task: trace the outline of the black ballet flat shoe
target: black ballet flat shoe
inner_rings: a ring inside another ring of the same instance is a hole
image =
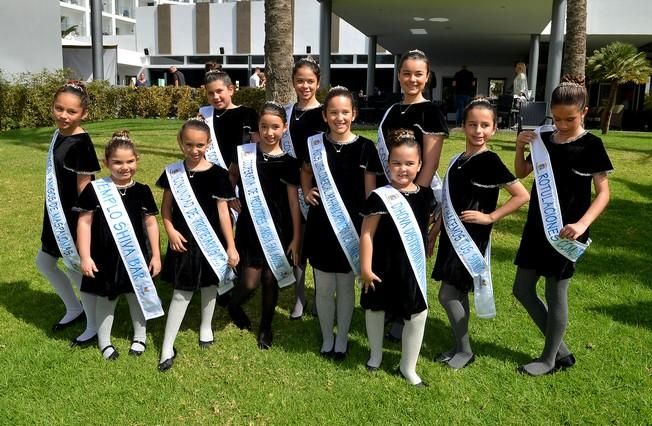
[[[200,349],[207,349],[214,344],[214,340],[206,341],[199,340],[199,345]]]
[[[386,340],[390,342],[397,343],[401,341],[401,338],[395,336],[390,333],[392,332],[387,332],[384,337],[385,339]]]
[[[334,354],[334,344],[333,347],[328,351],[320,351],[320,356],[324,358],[329,359],[333,358]]]
[[[402,373],[399,366],[395,369],[394,374],[402,379],[411,386],[421,389],[421,388],[425,388],[429,387],[429,383],[422,381],[418,383],[414,384],[410,384]]]
[[[143,350],[142,351],[138,351],[131,348],[130,349],[128,353],[130,356],[134,356],[138,357],[142,355],[144,352],[146,347],[146,343],[143,342],[138,340],[134,340],[132,341],[132,345],[135,344],[139,344],[143,346]]]
[[[576,360],[573,354],[572,353],[564,357],[560,358],[555,361],[555,365],[554,367],[555,371],[563,371],[572,367],[576,364]]]
[[[340,362],[341,362],[345,360],[348,354],[348,347],[347,350],[344,352],[342,352],[334,351],[333,356],[333,360]]]
[[[173,347],[173,356],[160,363],[159,362],[158,369],[160,372],[164,372],[172,368],[173,365],[176,357],[177,356],[177,352],[176,348]]]
[[[262,350],[266,350],[271,348],[273,339],[272,330],[270,329],[260,330],[257,341],[258,348]]]
[[[70,347],[83,347],[87,346],[96,342],[97,338],[97,334],[96,334],[88,339],[82,340],[76,338],[72,339],[70,343]]]
[[[475,354],[473,354],[471,358],[462,366],[458,368],[452,366],[446,362],[445,365],[450,369],[454,371],[458,371],[469,366],[475,362],[476,358]]]
[[[52,326],[52,330],[53,332],[57,332],[65,329],[73,325],[82,321],[86,318],[85,313],[83,310],[79,315],[72,320],[68,322],[64,323],[57,323]]]
[[[368,364],[365,365],[365,366],[368,373],[374,373],[378,371],[380,367],[377,367],[371,366]]]
[[[445,364],[446,363],[453,357],[444,352],[442,352],[433,359],[434,362]]]
[[[251,330],[251,322],[250,320],[244,311],[241,306],[229,305],[227,310],[233,322],[239,329],[244,330]]]
[[[102,357],[104,354],[108,349],[113,349],[113,352],[109,356],[104,359],[108,361],[113,361],[118,359],[119,358],[119,354],[118,352],[113,345],[109,345],[105,347],[101,350]]]

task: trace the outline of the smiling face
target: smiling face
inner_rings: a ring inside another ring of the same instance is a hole
[[[415,179],[421,168],[421,162],[419,150],[417,145],[410,146],[406,145],[399,145],[392,148],[389,157],[389,168],[392,186],[398,189],[404,189],[410,187],[412,183]]]
[[[80,97],[72,93],[66,92],[61,92],[55,99],[52,106],[52,115],[56,125],[62,135],[68,136],[77,132],[83,119],[87,117],[87,111],[82,105]]]
[[[319,79],[310,67],[306,66],[299,67],[293,77],[293,86],[300,101],[307,103],[315,97],[318,89],[319,89]]]
[[[271,113],[265,113],[260,117],[258,130],[261,138],[261,149],[268,152],[278,147],[284,132],[287,128],[287,126],[279,116]]]
[[[400,68],[398,77],[401,88],[404,93],[407,103],[411,100],[420,98],[423,91],[428,80],[429,74],[428,66],[426,62],[420,59],[412,58],[408,58],[403,63]]]
[[[580,109],[577,105],[565,105],[561,104],[551,106],[551,111],[554,123],[558,131],[559,137],[562,139],[569,139],[579,135],[583,130],[583,119],[589,108]]]
[[[179,145],[184,155],[186,162],[186,164],[190,169],[198,165],[204,157],[206,151],[210,142],[209,135],[204,131],[187,127],[180,136]]]
[[[104,164],[110,171],[113,182],[118,185],[125,185],[130,183],[137,170],[137,157],[132,149],[120,147],[114,150],[110,157],[104,160]]]
[[[329,127],[331,136],[339,140],[345,139],[350,133],[351,124],[357,115],[350,98],[342,95],[332,97],[325,106],[324,113],[324,118]]]
[[[463,128],[466,137],[467,153],[478,151],[484,147],[488,140],[492,137],[496,130],[495,118],[492,109],[476,107],[469,109],[464,120]]]
[[[215,80],[206,84],[205,88],[208,102],[216,109],[220,110],[229,108],[232,104],[232,97],[234,93],[234,89],[232,85],[226,85],[224,81],[220,80]]]

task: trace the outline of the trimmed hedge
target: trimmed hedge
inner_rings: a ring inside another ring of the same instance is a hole
[[[105,81],[94,81],[87,84],[90,99],[89,120],[97,121],[111,119],[174,117],[185,119],[196,115],[200,106],[207,104],[204,88],[158,86],[143,88],[110,85]],[[9,82],[0,69],[0,130],[29,127],[40,127],[52,125],[51,110],[52,98],[57,89],[72,76],[70,71],[62,70],[54,72],[29,73],[21,74]],[[265,100],[265,91],[253,88],[242,88],[233,96],[233,102],[238,105],[245,105],[260,110]]]

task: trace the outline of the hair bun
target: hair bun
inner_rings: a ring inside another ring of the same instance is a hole
[[[390,140],[397,141],[416,141],[415,135],[413,130],[404,128],[395,129],[390,131],[388,135]]]
[[[81,92],[85,94],[86,90],[85,83],[81,81],[77,80],[67,80],[65,84],[62,86],[67,87],[68,87]]]
[[[114,139],[119,139],[130,140],[130,134],[129,130],[123,129],[121,130],[120,130],[113,132],[112,137]]]
[[[582,75],[576,75],[566,74],[562,76],[560,85],[565,83],[568,85],[574,84],[580,86],[585,86],[585,77]]]

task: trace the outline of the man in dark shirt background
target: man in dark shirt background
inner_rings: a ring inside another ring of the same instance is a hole
[[[471,97],[475,95],[475,78],[473,73],[467,69],[466,65],[463,65],[461,70],[455,73],[454,77],[453,86],[455,95],[456,111],[456,126],[461,126],[463,115],[463,110],[470,101]]]
[[[171,66],[168,70],[170,77],[169,84],[174,86],[176,87],[183,86],[187,83],[185,83],[185,78],[182,72],[178,70],[175,66]]]

